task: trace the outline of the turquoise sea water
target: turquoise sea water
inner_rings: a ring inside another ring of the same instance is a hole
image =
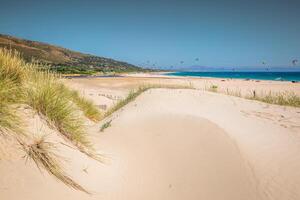
[[[172,72],[170,73],[166,73],[166,75],[175,76],[182,76],[203,77],[224,78],[242,79],[246,79],[265,80],[286,81],[300,81],[300,72]]]

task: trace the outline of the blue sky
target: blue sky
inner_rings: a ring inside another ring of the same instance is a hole
[[[28,39],[46,42],[79,51],[126,61],[137,65],[146,64],[164,67],[173,66],[191,66],[195,65],[206,66],[253,66],[264,67],[260,64],[264,61],[270,66],[291,66],[291,59],[300,59],[300,1],[286,0],[278,1],[250,0],[228,1],[201,0],[154,0],[150,1],[136,0],[114,0],[106,1],[86,0],[60,1],[28,0],[24,1],[14,0],[5,1],[0,0],[0,33],[7,34]],[[199,57],[199,61],[194,60]],[[185,61],[181,65],[180,61]]]

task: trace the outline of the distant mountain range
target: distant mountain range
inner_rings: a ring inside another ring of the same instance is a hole
[[[143,70],[143,69],[131,64],[125,62],[119,61],[113,59],[86,54],[70,50],[62,47],[51,45],[46,43],[28,40],[1,34],[0,35],[0,48],[3,47],[10,49],[15,49],[20,52],[26,61],[34,61],[39,63],[48,65],[52,69],[64,73],[88,73],[86,74],[97,72],[107,72],[114,71],[118,72],[129,71],[139,71]]]

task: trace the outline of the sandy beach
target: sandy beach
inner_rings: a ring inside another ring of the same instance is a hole
[[[161,88],[148,90],[120,110],[99,123],[87,121],[86,128],[98,152],[104,156],[104,163],[100,163],[69,147],[34,113],[27,113],[29,129],[35,132],[44,131],[57,143],[57,151],[61,151],[66,160],[65,168],[68,174],[90,191],[90,195],[72,189],[59,182],[43,170],[39,171],[33,162],[25,162],[20,152],[12,152],[13,156],[1,160],[0,171],[0,200],[36,200],[40,199],[89,200],[97,199],[114,200],[181,200],[185,199],[194,200],[204,199],[213,200],[300,200],[300,109],[294,107],[273,105],[234,96],[226,95],[226,91],[237,91],[244,95],[251,94],[254,89],[257,93],[280,92],[292,92],[300,96],[300,84],[288,82],[194,78],[169,77],[161,75],[145,74],[131,74],[124,77],[108,78],[81,78],[63,80],[66,84],[94,102],[101,110],[105,111],[121,99],[125,98],[129,91],[142,85],[158,84],[163,85],[190,85],[195,89],[169,89]],[[100,128],[102,124],[111,120],[111,126],[101,132]],[[205,91],[212,85],[218,85],[218,92]]]

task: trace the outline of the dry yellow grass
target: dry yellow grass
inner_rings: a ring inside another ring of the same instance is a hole
[[[62,165],[58,155],[54,153],[55,148],[56,148],[54,144],[45,140],[45,136],[42,136],[42,137],[34,139],[33,143],[29,144],[27,144],[24,142],[19,140],[19,142],[22,147],[22,148],[26,154],[26,159],[29,160],[29,159],[34,161],[36,165],[40,170],[45,169],[48,173],[52,175],[61,181],[68,186],[77,190],[79,190],[89,194],[89,192],[80,185],[70,178],[67,174],[62,168]]]
[[[91,120],[96,122],[100,120],[101,118],[101,114],[99,110],[93,103],[93,102],[81,96],[78,91],[73,91],[75,90],[71,91],[70,92],[70,93],[72,100],[83,112],[85,116]]]
[[[96,107],[90,102],[69,89],[60,81],[59,76],[48,71],[35,64],[25,62],[17,51],[14,51],[0,48],[0,137],[7,133],[14,136],[16,140],[20,141],[20,133],[24,133],[22,126],[21,128],[22,121],[17,112],[17,105],[22,104],[28,105],[47,121],[50,127],[54,128],[66,139],[78,148],[78,150],[95,159],[101,160],[99,155],[95,151],[91,143],[88,139],[84,126],[84,119],[79,115],[80,110],[89,118],[95,121],[99,119],[100,114]],[[29,145],[22,142],[20,143],[30,159],[36,163],[38,167],[42,167],[67,185],[79,190],[86,192],[87,191],[70,179],[61,168],[61,164],[55,154],[51,153],[52,144],[48,143],[42,138]],[[25,139],[31,135],[23,136]]]
[[[154,84],[152,85],[144,85],[140,86],[136,89],[130,91],[128,95],[123,99],[119,101],[104,114],[104,118],[105,118],[111,115],[129,103],[133,101],[141,94],[146,91],[150,89],[160,88],[177,89],[194,89],[194,88],[191,84],[187,85],[166,85],[158,84]]]
[[[285,106],[300,107],[300,96],[292,92],[270,92],[272,91],[266,92],[261,92],[259,93],[254,90],[249,94],[247,95],[242,95],[241,90],[237,89],[218,89],[218,85],[211,85],[209,86],[205,86],[204,90],[212,92],[227,94],[227,95],[239,97],[263,102],[271,104],[273,104]]]
[[[25,64],[18,59],[18,53],[16,52],[0,49],[0,133],[4,134],[5,133],[21,133],[20,120],[16,113],[16,109],[14,104],[20,101],[22,96],[23,92],[21,88],[22,81],[26,76],[24,68],[19,69],[18,65]]]
[[[290,92],[280,92],[274,93],[270,92],[268,93],[264,93],[256,94],[254,91],[253,93],[245,97],[248,99],[254,100],[261,101],[266,103],[279,105],[286,106],[300,107],[300,96],[298,96],[294,93]]]

